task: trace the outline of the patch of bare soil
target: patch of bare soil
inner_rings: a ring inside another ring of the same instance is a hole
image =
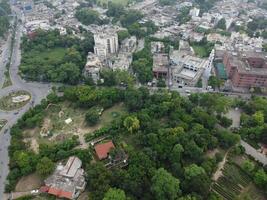
[[[36,189],[39,189],[42,185],[43,183],[40,177],[35,173],[33,174],[31,174],[27,176],[22,177],[17,184],[15,190],[15,192],[24,192]]]

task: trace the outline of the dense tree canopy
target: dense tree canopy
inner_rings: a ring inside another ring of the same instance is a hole
[[[86,8],[83,8],[79,10],[75,13],[75,16],[82,24],[87,25],[94,24],[98,24],[98,25],[103,23],[103,21],[101,20],[98,12],[94,10]]]
[[[42,171],[45,175],[52,171],[52,167],[48,167],[43,163],[54,163],[74,155],[79,157],[83,162],[83,166],[86,171],[87,187],[90,199],[96,200],[111,199],[125,199],[129,198],[135,200],[139,199],[152,200],[158,199],[191,200],[201,199],[216,200],[220,199],[210,191],[211,177],[216,169],[217,165],[222,159],[222,155],[217,154],[213,157],[207,157],[208,152],[222,148],[227,149],[238,143],[240,138],[238,134],[219,126],[222,115],[227,111],[232,103],[225,96],[217,94],[192,94],[189,98],[180,96],[177,92],[160,91],[151,93],[147,88],[141,87],[137,89],[132,87],[126,88],[114,87],[96,87],[84,85],[70,86],[65,88],[63,97],[58,97],[53,92],[42,104],[27,112],[11,131],[12,139],[9,151],[11,157],[8,191],[13,189],[18,179],[35,171]],[[116,149],[110,152],[110,158],[115,158],[123,149],[128,156],[128,167],[107,169],[105,161],[90,162],[94,153],[91,147],[87,149],[78,149],[79,143],[77,136],[65,140],[56,144],[40,144],[38,153],[34,153],[23,140],[23,130],[41,125],[45,117],[45,110],[49,103],[56,104],[60,102],[67,102],[76,109],[93,110],[97,108],[102,108],[106,109],[119,104],[124,106],[124,112],[110,123],[95,131],[86,135],[85,140],[88,142],[99,137],[106,136],[113,141]],[[267,100],[261,97],[255,99],[247,105],[243,103],[243,109],[250,114],[247,123],[253,123],[257,126],[262,126],[262,118],[265,124]],[[266,171],[257,171],[261,168],[253,167],[248,163],[241,168],[250,170],[256,184],[263,188],[265,183]]]
[[[54,171],[55,165],[49,158],[45,157],[43,157],[38,163],[36,167],[36,170],[38,174],[42,177],[46,177],[52,173]]]
[[[21,73],[26,79],[33,80],[44,81],[61,82],[71,84],[75,84],[81,81],[81,74],[85,63],[85,59],[88,51],[92,50],[93,46],[93,40],[92,35],[87,33],[83,41],[70,35],[61,36],[57,30],[51,31],[47,31],[38,30],[32,38],[24,37],[23,40],[22,51],[23,49],[22,58],[22,62],[20,68]]]
[[[106,193],[103,199],[104,200],[126,200],[126,196],[124,191],[123,190],[110,188]]]
[[[164,199],[174,200],[179,196],[181,192],[179,187],[180,181],[174,177],[164,169],[163,168],[159,168],[161,169],[158,169],[152,179],[152,185],[151,189],[153,194],[154,194],[156,200],[166,200]]]

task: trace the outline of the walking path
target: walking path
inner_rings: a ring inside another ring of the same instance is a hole
[[[247,154],[251,156],[257,161],[263,164],[264,166],[267,165],[267,156],[266,156],[263,154],[257,151],[257,150],[247,143],[244,141],[242,139],[240,143],[242,147],[243,146],[245,149],[246,154]]]
[[[223,159],[218,165],[218,169],[216,171],[213,175],[212,179],[215,181],[217,181],[222,175],[222,170],[223,170],[225,165],[227,161],[227,157],[230,150],[228,150],[225,155]]]

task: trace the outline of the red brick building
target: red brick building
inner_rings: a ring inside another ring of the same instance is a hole
[[[247,53],[247,52],[243,54],[239,53],[226,52],[223,58],[223,62],[225,66],[228,78],[232,81],[233,86],[238,87],[250,88],[251,87],[267,87],[267,54],[265,53]]]

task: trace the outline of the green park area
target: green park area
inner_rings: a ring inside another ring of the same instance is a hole
[[[9,111],[16,110],[23,107],[24,106],[30,101],[31,97],[31,96],[28,92],[24,91],[15,91],[10,93],[6,96],[2,97],[0,100],[0,109],[2,110]]]
[[[212,50],[214,46],[214,44],[210,42],[208,42],[204,40],[205,41],[197,42],[192,42],[191,45],[196,55],[202,58],[209,57],[210,53]]]
[[[27,80],[35,81],[56,82],[61,82],[71,84],[75,84],[79,82],[81,77],[81,70],[84,65],[85,57],[88,52],[88,48],[91,48],[90,44],[87,44],[87,39],[83,40],[83,42],[79,39],[67,35],[65,36],[60,35],[58,31],[56,30],[45,32],[47,31],[38,30],[33,38],[29,41],[25,36],[22,40],[23,42],[21,46],[22,48],[22,58],[20,68],[20,73],[23,78]]]
[[[66,52],[66,49],[62,48],[55,48],[51,49],[47,49],[41,52],[32,50],[33,51],[28,51],[23,53],[23,57],[22,62],[20,69],[24,76],[29,79],[34,79],[34,76],[39,76],[40,72],[48,73],[49,68],[55,67],[55,65],[59,64],[62,60],[63,59]],[[36,65],[37,66],[39,67],[37,69]]]
[[[144,193],[148,195],[145,199],[198,199],[193,197],[197,194],[203,199],[230,200],[243,199],[264,200],[262,193],[266,191],[267,175],[263,168],[250,158],[241,159],[246,155],[239,145],[240,133],[231,131],[232,120],[225,117],[225,113],[239,105],[245,105],[240,102],[219,94],[192,94],[188,97],[182,97],[178,93],[161,90],[152,94],[145,88],[137,88],[95,87],[82,85],[64,88],[63,95],[58,96],[55,92],[49,95],[46,100],[25,114],[15,127],[11,128],[12,141],[9,153],[11,158],[10,171],[8,178],[7,191],[16,191],[20,186],[27,185],[29,189],[40,180],[44,181],[53,171],[57,163],[64,162],[71,156],[77,156],[82,160],[87,180],[86,196],[90,199],[102,200],[111,188],[119,188],[126,196],[130,196],[134,199],[141,199]],[[101,160],[97,159],[96,152],[92,145],[112,140],[115,148],[110,154],[124,152],[128,160],[123,166],[110,165],[107,159]],[[255,102],[259,109],[265,109],[266,99],[253,99],[250,103],[254,106]],[[257,113],[251,115],[257,125],[264,124],[264,115]],[[232,149],[236,158],[228,157]],[[168,188],[162,192],[163,185]],[[41,195],[39,198],[50,199]],[[47,169],[47,162],[51,164]],[[25,160],[29,162],[20,162]]]
[[[194,45],[193,48],[196,55],[202,58],[205,57],[207,57],[207,52],[206,48],[202,46]]]
[[[126,112],[125,106],[122,104],[116,104],[109,108],[103,110],[99,116],[97,122],[92,125],[86,121],[86,116],[88,109],[74,107],[74,105],[67,101],[54,104],[48,104],[48,105],[42,114],[42,121],[39,126],[35,126],[29,129],[25,129],[23,133],[25,141],[30,143],[32,150],[37,152],[40,144],[57,143],[65,140],[72,137],[74,135],[78,136],[82,141],[84,136],[93,132],[101,128],[109,125],[115,119],[119,117]]]

